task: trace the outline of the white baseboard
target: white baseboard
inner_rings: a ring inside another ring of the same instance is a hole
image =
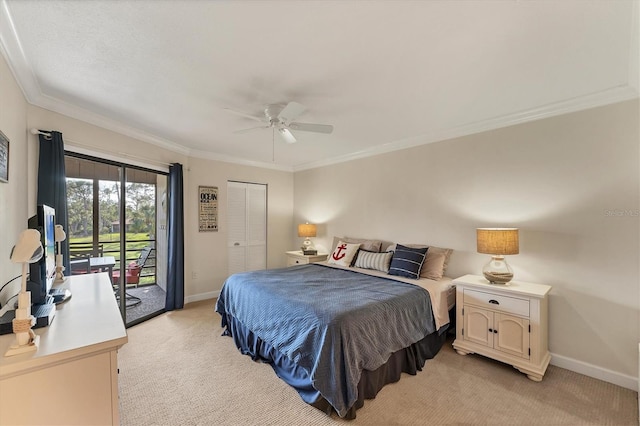
[[[185,304],[209,299],[213,299],[219,297],[220,291],[214,291],[210,292],[202,293],[185,297]]]
[[[552,353],[551,364],[555,366],[576,372],[590,377],[608,382],[631,390],[638,391],[638,378],[610,370],[570,358]]]

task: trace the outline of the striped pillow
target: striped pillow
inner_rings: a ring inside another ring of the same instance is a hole
[[[358,253],[354,267],[360,267],[358,268],[371,269],[378,270],[384,272],[388,272],[393,252],[386,252],[380,253],[367,251],[361,249]]]
[[[414,279],[418,279],[425,259],[428,248],[412,248],[397,244],[395,252],[392,258],[389,270],[389,275],[402,276]]]

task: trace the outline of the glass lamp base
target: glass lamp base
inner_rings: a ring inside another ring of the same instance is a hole
[[[303,245],[301,247],[301,251],[305,254],[317,254],[317,252],[312,242],[309,238],[307,238],[303,241]]]
[[[506,284],[513,279],[513,272],[507,263],[503,256],[492,256],[492,258],[483,268],[483,274],[486,279],[492,284]]]

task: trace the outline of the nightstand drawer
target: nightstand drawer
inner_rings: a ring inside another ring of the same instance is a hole
[[[308,264],[310,259],[306,258],[292,257],[288,257],[287,262],[287,267],[292,266],[304,264]]]
[[[528,318],[530,314],[529,303],[529,299],[522,299],[474,290],[464,288],[464,304],[471,304],[476,306],[483,307],[496,311],[510,313]]]
[[[313,255],[305,255],[300,251],[286,251],[287,261],[287,267],[325,261],[328,255],[325,253],[320,253]]]

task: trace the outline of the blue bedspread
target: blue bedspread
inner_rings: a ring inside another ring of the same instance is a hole
[[[342,418],[357,399],[357,386],[363,369],[374,370],[386,362],[392,353],[408,346],[436,331],[429,294],[426,290],[411,284],[371,276],[348,270],[337,269],[315,264],[287,268],[234,274],[225,281],[215,310],[222,315],[222,327],[228,328],[226,315],[230,315],[297,365],[307,371],[315,389],[331,404]]]

